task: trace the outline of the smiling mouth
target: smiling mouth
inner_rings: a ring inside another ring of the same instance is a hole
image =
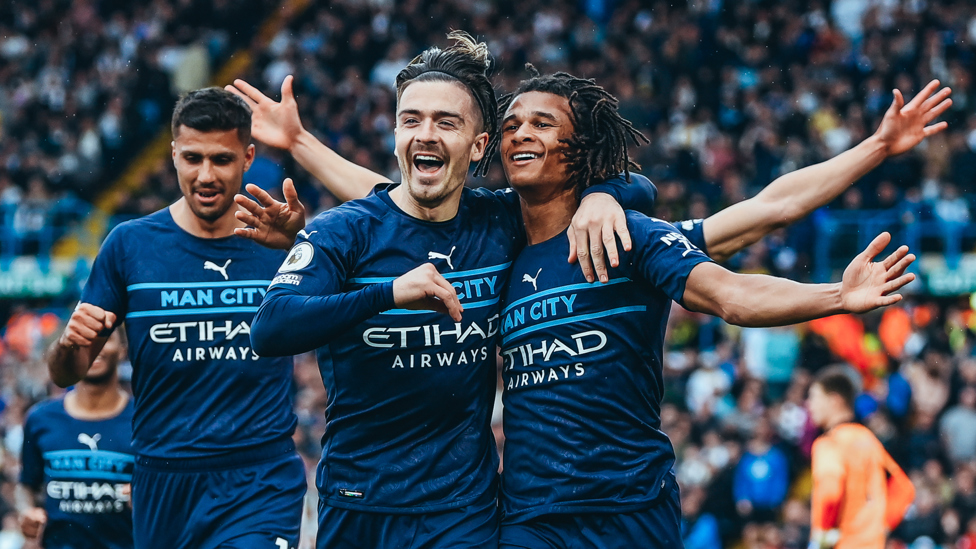
[[[420,173],[430,174],[437,172],[445,163],[442,159],[437,156],[428,154],[421,153],[414,155],[413,160],[414,165]]]
[[[532,161],[541,157],[541,155],[536,153],[526,152],[516,153],[510,157],[511,161],[516,164],[524,164]]]

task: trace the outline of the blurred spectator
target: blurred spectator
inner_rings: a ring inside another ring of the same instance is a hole
[[[772,444],[773,434],[768,421],[764,418],[757,423],[754,436],[748,443],[736,470],[733,494],[739,514],[747,520],[762,522],[772,522],[778,518],[780,507],[785,500],[789,484],[790,472],[786,455]]]
[[[967,386],[960,392],[958,404],[948,409],[943,415],[940,421],[940,432],[946,443],[946,448],[948,456],[952,461],[957,463],[971,461],[976,459],[976,387]]]
[[[702,512],[702,506],[706,493],[698,487],[682,491],[681,502],[682,524],[682,533],[685,549],[715,549],[721,547],[721,542],[718,523],[714,516],[706,512]]]
[[[732,380],[726,372],[718,368],[718,356],[713,352],[705,352],[699,355],[700,368],[693,371],[688,380],[687,391],[687,407],[695,414],[711,415],[715,410],[721,398],[728,392],[732,385]]]

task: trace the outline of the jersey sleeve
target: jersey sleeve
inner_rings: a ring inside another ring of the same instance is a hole
[[[673,224],[691,243],[705,254],[708,255],[707,247],[703,230],[703,219],[696,219],[677,222]]]
[[[21,454],[22,467],[20,475],[20,483],[36,491],[40,489],[43,483],[44,475],[44,468],[43,455],[38,443],[37,423],[36,416],[32,413],[28,415],[25,422],[23,435],[24,437]]]
[[[119,319],[124,318],[127,312],[126,285],[124,274],[122,270],[125,263],[123,243],[124,243],[126,227],[123,223],[111,231],[103,243],[93,263],[89,277],[83,289],[81,297],[82,302],[91,304],[116,314]]]
[[[288,356],[310,351],[325,345],[349,328],[383,311],[394,307],[393,282],[369,285],[361,289],[346,292],[342,291],[348,276],[354,270],[360,238],[348,213],[333,216],[326,214],[309,225],[307,231],[315,240],[300,238],[291,250],[274,278],[253,322],[250,335],[253,348],[260,356]]]
[[[687,279],[693,268],[697,265],[711,260],[670,223],[630,212],[628,216],[628,224],[634,244],[634,251],[631,255],[634,267],[642,278],[662,291],[675,301],[681,304]]]
[[[812,465],[813,489],[811,507],[811,516],[812,528],[826,531],[837,527],[840,509],[843,498],[845,475],[842,451],[829,439],[822,437],[814,442],[812,449]]]
[[[603,183],[589,187],[583,191],[582,198],[594,193],[605,193],[610,195],[626,210],[633,210],[648,215],[652,214],[656,199],[657,189],[649,179],[639,174],[631,173],[629,183],[623,174],[607,180]]]

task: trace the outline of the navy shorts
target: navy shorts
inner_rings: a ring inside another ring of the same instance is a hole
[[[334,507],[327,504],[320,498],[318,507],[319,515],[319,526],[316,543],[318,549],[497,549],[499,530],[497,503],[492,496],[485,501],[445,511],[422,514],[400,514],[378,513]]]
[[[670,490],[666,492],[649,508],[623,513],[550,514],[533,518],[524,522],[510,523],[503,521],[501,527],[499,549],[672,549],[684,547],[680,531],[680,496],[677,484],[672,480]]]
[[[135,545],[137,549],[220,549],[263,547],[270,549],[290,549],[298,546],[305,491],[307,486],[304,464],[291,439],[287,439],[225,457],[173,460],[137,457],[134,469],[132,495]]]

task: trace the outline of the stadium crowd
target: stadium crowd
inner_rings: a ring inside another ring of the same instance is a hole
[[[260,0],[122,2],[118,1],[82,2],[66,0],[39,2],[13,0],[0,5],[0,216],[6,238],[0,239],[0,252],[19,254],[35,253],[45,228],[62,227],[87,213],[88,204],[167,123],[178,94],[208,85],[213,68],[224,62],[234,50],[248,45],[275,2]]]
[[[658,216],[669,220],[700,218],[751,195],[780,175],[838,154],[874,132],[896,86],[909,98],[933,77],[952,87],[954,105],[945,117],[950,128],[904,156],[888,161],[844,194],[832,209],[895,209],[906,222],[923,218],[966,223],[976,166],[976,9],[966,2],[835,0],[831,2],[690,0],[686,2],[599,1],[351,1],[314,4],[273,40],[244,78],[274,97],[285,76],[292,73],[304,125],[335,151],[392,178],[399,177],[392,142],[395,74],[426,45],[443,43],[447,29],[461,28],[486,38],[495,58],[498,89],[513,89],[529,61],[544,71],[564,70],[595,79],[621,99],[621,110],[652,142],[632,152],[659,189]],[[856,411],[910,475],[919,495],[893,538],[915,547],[976,547],[976,316],[968,299],[936,299],[917,294],[903,304],[865,317],[842,316],[785,329],[732,329],[719,320],[674,308],[670,324],[663,428],[675,445],[689,549],[739,545],[745,549],[805,547],[809,528],[809,450],[815,435],[803,403],[813,373],[830,364],[847,362],[863,391]],[[166,121],[177,92],[205,85],[211,69],[248,40],[273,3],[259,0],[157,1],[137,8],[125,2],[17,1],[0,6],[0,109],[3,137],[0,153],[0,209],[12,204],[8,226],[31,228],[53,223],[43,212],[58,199],[82,204],[96,196]],[[19,547],[12,493],[25,409],[52,392],[40,355],[69,311],[22,308],[7,319],[0,352],[0,421],[3,431],[0,549]],[[806,221],[772,235],[730,261],[739,270],[806,279],[812,270],[812,222]],[[313,470],[324,425],[325,395],[313,356],[296,358],[295,401],[300,420],[298,446]],[[277,190],[285,176],[293,177],[310,212],[336,205],[286,153],[259,146],[259,155],[244,181]],[[141,216],[165,206],[180,194],[171,164],[162,158],[150,178],[126,201],[120,213]],[[481,183],[495,187],[505,184],[497,164]]]

